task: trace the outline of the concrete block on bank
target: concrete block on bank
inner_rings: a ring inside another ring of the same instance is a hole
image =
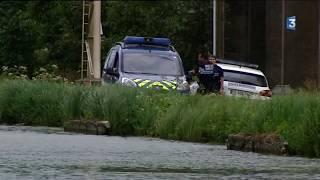
[[[64,131],[71,132],[75,132],[79,131],[80,127],[80,120],[74,120],[72,121],[66,121],[64,124]]]
[[[282,139],[279,135],[275,134],[248,134],[241,133],[237,134],[233,134],[229,135],[226,143],[228,151],[229,150],[249,151],[252,152],[263,153],[281,155],[287,155],[289,154],[288,147],[288,143]]]
[[[106,135],[110,132],[109,130],[111,126],[110,125],[109,121],[99,121],[81,120],[69,120],[71,121],[66,121],[64,124],[64,131],[69,132],[74,132],[86,134],[101,135]]]
[[[111,126],[110,125],[109,121],[100,121],[98,122],[97,123],[97,133],[98,135],[109,134],[109,130]]]
[[[76,129],[76,132],[83,133],[85,133],[86,135],[87,131],[87,123],[86,122],[78,121],[77,120],[78,124],[79,122],[78,129]]]
[[[88,121],[86,124],[86,134],[98,135],[97,134],[97,127],[96,123],[92,121],[93,122]]]

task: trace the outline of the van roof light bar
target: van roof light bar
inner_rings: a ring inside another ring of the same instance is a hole
[[[126,44],[132,44],[149,45],[153,45],[169,47],[171,44],[171,43],[170,39],[166,38],[162,38],[144,37],[130,36],[126,36],[123,41],[125,45]]]

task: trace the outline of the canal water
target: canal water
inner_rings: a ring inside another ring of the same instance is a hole
[[[119,137],[86,135],[66,133],[60,129],[37,127],[26,127],[0,126],[0,179],[6,180],[15,179],[21,180],[46,179],[91,180],[118,179],[320,179],[320,159],[311,159],[299,157],[286,157],[270,155],[265,155],[227,150],[225,146],[181,142],[139,137]]]

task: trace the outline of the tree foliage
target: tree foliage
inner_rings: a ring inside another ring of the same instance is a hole
[[[78,69],[80,58],[80,44],[79,37],[81,37],[81,1],[4,1],[0,3],[0,11],[1,15],[0,20],[0,61],[1,65],[6,65],[10,66],[17,65],[23,65],[28,67],[29,75],[38,67],[53,63],[57,64],[64,69]]]
[[[38,1],[0,1],[0,66],[11,66],[15,65],[28,67],[29,73],[41,66],[48,64],[58,64],[64,71],[70,71],[77,72],[80,68],[81,43],[82,1],[50,1],[40,0]],[[210,47],[212,36],[211,30],[212,22],[212,2],[197,0],[191,1],[175,0],[133,1],[102,1],[102,23],[104,32],[102,46],[102,62],[108,50],[115,42],[120,41],[127,35],[146,36],[151,37],[156,36],[167,37],[173,40],[174,45],[180,54],[187,68],[191,68],[194,62],[198,48],[206,44]]]
[[[198,49],[204,46],[211,47],[212,37],[212,1],[207,1],[195,0],[191,1],[175,0],[169,0],[165,1],[107,1],[103,6],[105,14],[103,18],[106,40],[104,44],[105,47],[109,47],[113,43],[123,39],[126,35],[141,36],[159,36],[168,37],[173,41],[174,45],[181,55],[185,65],[190,68],[194,63]]]

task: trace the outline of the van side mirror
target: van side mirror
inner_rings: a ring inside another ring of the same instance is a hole
[[[105,69],[103,70],[107,73],[105,74],[116,75],[118,74],[118,69],[116,68],[109,68],[111,67]]]

